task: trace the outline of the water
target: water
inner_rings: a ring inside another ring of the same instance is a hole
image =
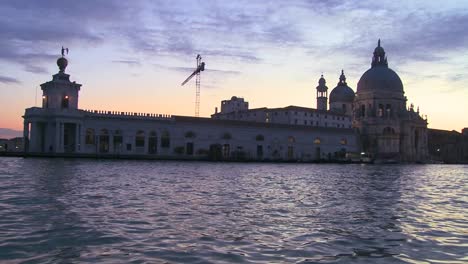
[[[330,263],[468,263],[468,166],[422,165],[391,165],[387,166],[351,165],[228,163],[131,161],[0,158],[0,263]]]

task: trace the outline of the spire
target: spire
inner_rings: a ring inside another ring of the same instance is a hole
[[[387,59],[385,55],[385,51],[384,50],[382,46],[381,48],[381,42],[379,38],[378,40],[378,45],[375,49],[373,55],[373,57],[371,65],[372,67],[379,66],[383,66],[388,67]]]

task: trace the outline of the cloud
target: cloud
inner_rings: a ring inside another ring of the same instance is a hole
[[[125,17],[128,11],[123,8],[124,6],[112,1],[93,1],[87,0],[70,2],[53,0],[45,1],[30,1],[20,0],[10,1],[2,1],[0,8],[0,51],[0,62],[15,63],[23,65],[25,72],[40,73],[44,71],[43,65],[46,60],[55,59],[59,53],[57,47],[64,44],[69,45],[76,43],[83,46],[105,42],[106,27],[110,27],[113,23]],[[57,55],[52,55],[48,52],[53,49],[57,50]]]
[[[129,59],[131,60],[115,60],[111,61],[114,63],[123,64],[130,66],[140,66],[141,64],[142,63],[138,60],[133,60]]]
[[[20,81],[14,78],[4,76],[0,76],[0,83],[9,84],[19,84],[20,82]]]

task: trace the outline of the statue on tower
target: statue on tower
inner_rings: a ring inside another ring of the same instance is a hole
[[[69,49],[68,48],[64,48],[62,45],[61,54],[63,58],[65,54],[65,51],[68,56]]]

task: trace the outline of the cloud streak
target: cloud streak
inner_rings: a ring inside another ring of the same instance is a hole
[[[20,81],[14,78],[4,76],[0,76],[0,83],[7,84],[19,84],[20,82]]]

